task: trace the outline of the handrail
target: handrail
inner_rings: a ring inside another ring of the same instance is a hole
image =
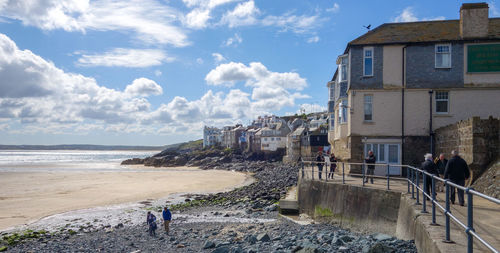
[[[362,176],[363,188],[365,185],[365,178],[367,182],[369,178],[381,178],[387,180],[387,190],[390,190],[390,180],[400,180],[407,181],[407,193],[411,195],[412,199],[415,199],[415,189],[417,189],[416,194],[416,204],[420,204],[420,192],[422,192],[422,213],[427,213],[426,206],[427,197],[432,204],[432,221],[431,225],[436,225],[436,205],[445,217],[445,238],[444,242],[452,242],[450,238],[450,219],[464,229],[464,231],[467,236],[467,253],[473,253],[473,238],[475,238],[482,244],[494,253],[500,252],[474,231],[473,212],[473,196],[477,196],[496,204],[500,204],[500,200],[477,191],[470,187],[465,187],[418,168],[409,165],[399,164],[377,163],[355,163],[338,161],[336,162],[307,161],[302,160],[301,172],[303,179],[305,176],[305,165],[311,166],[311,179],[314,180],[314,168],[319,164],[326,165],[324,171],[318,170],[318,179],[322,180],[322,174],[325,174],[325,181],[328,181],[331,172],[328,169],[328,165],[335,164],[337,168],[342,167],[342,183],[345,184],[345,165],[361,165],[362,169],[361,174],[350,173],[349,175]],[[463,191],[467,196],[467,224],[461,221],[450,212],[450,188],[452,187]],[[442,182],[446,186],[445,201],[445,206],[442,206],[436,199],[436,194],[435,185],[437,181]],[[390,178],[389,167],[394,167],[407,168],[408,172],[406,178]],[[386,176],[367,175],[366,171],[368,165],[373,166],[386,166]],[[431,178],[431,187],[430,195],[427,194],[428,188],[427,180]],[[419,182],[421,177],[424,182]]]

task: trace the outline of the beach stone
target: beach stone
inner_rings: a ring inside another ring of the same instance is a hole
[[[392,252],[394,249],[391,247],[385,245],[379,242],[372,246],[368,251],[368,253],[381,253]]]
[[[391,239],[393,237],[391,236],[386,234],[380,233],[378,233],[374,235],[373,238],[378,241],[382,241]]]
[[[230,248],[226,246],[222,247],[220,247],[215,249],[215,250],[212,251],[212,253],[228,253],[230,252]]]
[[[203,249],[215,248],[213,247],[215,247],[215,243],[212,241],[206,241],[203,247]]]
[[[256,237],[257,240],[263,242],[267,242],[271,240],[269,235],[266,233],[260,233],[262,234],[258,234]]]

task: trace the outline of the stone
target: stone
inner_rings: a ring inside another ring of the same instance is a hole
[[[382,241],[392,239],[392,236],[386,234],[380,233],[378,233],[374,235],[373,238],[378,241]]]
[[[368,253],[382,253],[391,252],[395,250],[391,247],[385,245],[381,243],[377,243],[371,247],[368,251]]]
[[[226,246],[222,247],[220,247],[215,249],[215,250],[212,251],[212,253],[228,253],[230,252],[230,248]]]
[[[252,235],[249,235],[246,239],[246,241],[250,243],[250,244],[254,244],[258,241],[256,236]]]
[[[303,248],[295,252],[298,253],[319,253],[319,249],[316,247],[306,247],[308,248]]]
[[[215,243],[212,241],[206,241],[204,244],[203,249],[207,249],[216,247],[215,246]]]
[[[262,234],[258,234],[256,237],[257,240],[263,242],[267,242],[271,240],[270,236],[266,233],[260,233]]]

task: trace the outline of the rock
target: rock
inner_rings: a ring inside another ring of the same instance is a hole
[[[7,250],[9,248],[6,246],[1,246],[0,248],[0,252],[3,252]]]
[[[392,236],[386,234],[380,233],[378,233],[374,235],[373,238],[378,241],[382,241],[392,239]]]
[[[121,228],[125,227],[124,226],[123,223],[120,223],[115,226],[116,229]]]
[[[319,251],[320,250],[316,247],[308,247],[306,248],[301,249],[297,251],[295,252],[297,253],[318,253]]]
[[[342,246],[338,248],[338,251],[341,252],[346,252],[350,249],[348,247]]]
[[[342,239],[336,238],[333,240],[332,239],[332,244],[337,246],[341,246],[345,245],[345,243]]]
[[[353,241],[353,237],[352,237],[348,235],[343,235],[345,236],[340,237],[341,240],[347,243]]]
[[[185,245],[183,244],[179,244],[178,243],[177,248],[185,248]]]
[[[215,247],[215,243],[212,241],[206,241],[203,247],[203,249],[215,248],[213,247]]]
[[[372,246],[368,251],[368,253],[382,253],[391,252],[395,250],[391,247],[385,245],[379,242]]]
[[[256,236],[252,235],[249,235],[246,239],[246,241],[250,243],[250,244],[254,244],[258,241]]]
[[[266,233],[260,233],[262,234],[258,234],[256,237],[257,240],[263,242],[267,242],[271,240],[270,236]]]
[[[230,248],[226,246],[222,247],[220,247],[212,251],[212,253],[228,253],[230,252]]]

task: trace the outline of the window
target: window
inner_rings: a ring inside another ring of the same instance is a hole
[[[334,130],[335,122],[335,114],[333,113],[331,114],[330,115],[330,120],[329,129],[330,131]]]
[[[439,44],[435,46],[435,68],[451,68],[451,44]]]
[[[340,71],[340,80],[343,81],[347,81],[348,67],[348,56],[346,55],[341,58]]]
[[[330,84],[329,89],[329,100],[331,101],[335,99],[335,86],[332,82],[332,84]]]
[[[373,76],[373,47],[368,47],[370,48],[364,48],[363,51],[363,60],[364,58],[363,64],[364,62],[363,68],[364,72],[363,73],[364,76]]]
[[[281,138],[279,137],[276,138],[277,141],[281,141]]]
[[[276,139],[273,137],[272,136],[271,141],[274,141]]]
[[[364,121],[371,121],[373,120],[372,111],[372,105],[373,95],[365,95],[364,98]]]
[[[343,123],[347,123],[347,100],[345,99],[343,100],[342,101],[340,105],[341,110],[341,114],[340,119],[342,120],[339,122]]]
[[[436,91],[435,98],[435,112],[438,113],[445,114],[449,112],[449,96],[448,91]]]

